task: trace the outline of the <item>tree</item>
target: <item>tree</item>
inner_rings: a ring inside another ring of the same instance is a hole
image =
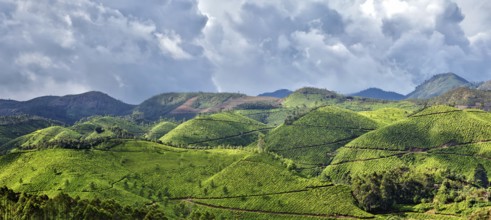
[[[489,179],[488,181],[487,173],[485,169],[482,164],[479,163],[475,169],[474,172],[474,180],[473,178],[474,183],[480,187],[485,188],[487,188],[489,184]]]

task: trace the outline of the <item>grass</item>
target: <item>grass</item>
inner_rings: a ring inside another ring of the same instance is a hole
[[[183,123],[162,137],[160,140],[165,143],[174,146],[185,146],[183,147],[194,146],[202,147],[209,146],[213,147],[222,146],[245,146],[255,141],[259,132],[267,127],[267,126],[259,122],[241,115],[229,112],[225,112],[204,116],[200,116]]]

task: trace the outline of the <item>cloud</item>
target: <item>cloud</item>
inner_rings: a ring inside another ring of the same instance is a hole
[[[38,0],[0,0],[0,92],[3,98],[26,99],[48,94],[59,95],[98,90],[132,103],[137,103],[155,94],[173,91],[213,91],[244,92],[252,95],[280,88],[296,89],[305,86],[313,86],[349,93],[371,87],[376,87],[406,93],[433,74],[453,71],[472,81],[491,79],[490,57],[491,41],[491,2],[475,0],[389,0],[385,1],[369,0],[328,1],[324,0],[273,0],[269,1],[251,0],[152,0],[141,2],[126,0]]]
[[[195,42],[201,35],[201,31],[208,19],[197,10],[195,1],[154,1],[152,6],[139,3],[138,7],[131,1],[97,1],[82,0],[66,1],[58,0],[22,1],[4,0],[0,5],[0,56],[3,69],[0,75],[0,91],[4,98],[26,99],[41,95],[60,95],[84,92],[88,90],[99,90],[133,103],[137,103],[155,94],[172,91],[217,91],[212,81],[212,65],[203,55],[203,48]],[[173,16],[170,22],[168,16]]]
[[[434,74],[452,71],[474,81],[490,79],[491,75],[486,60],[489,56],[489,40],[491,23],[479,26],[466,22],[466,19],[477,21],[489,17],[487,12],[471,6],[480,3],[482,9],[489,8],[491,4],[480,1],[414,0],[389,0],[385,1],[365,0],[335,1],[243,1],[239,4],[224,4],[219,8],[213,7],[227,1],[204,0],[199,3],[200,10],[213,19],[204,29],[204,46],[207,55],[217,68],[214,74],[214,81],[222,91],[238,90],[247,92],[252,94],[274,88],[297,88],[305,85],[326,88],[344,93],[348,93],[374,86],[407,94],[418,84]],[[237,78],[243,83],[236,83]]]

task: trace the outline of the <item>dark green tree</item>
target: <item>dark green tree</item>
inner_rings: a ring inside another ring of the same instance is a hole
[[[489,181],[487,176],[487,172],[483,166],[482,164],[478,164],[474,171],[474,180],[473,178],[474,183],[480,187],[485,188],[487,188],[489,185]]]

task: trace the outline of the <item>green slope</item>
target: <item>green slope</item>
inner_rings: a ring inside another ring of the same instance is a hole
[[[364,133],[371,130],[376,129],[378,125],[375,121],[351,111],[342,109],[335,107],[323,107],[314,110],[294,121],[283,125],[271,131],[265,138],[265,150],[276,153],[284,157],[292,159],[301,167],[310,167],[316,164],[328,164],[332,157],[331,153],[351,140]]]
[[[396,108],[382,108],[376,110],[359,112],[359,114],[369,118],[377,122],[381,126],[385,126],[406,118],[410,111],[402,109]]]
[[[0,157],[0,185],[5,185],[17,191],[54,196],[62,192],[74,197],[79,196],[83,199],[91,199],[95,198],[112,199],[124,205],[141,206],[147,204],[159,205],[170,217],[177,218],[176,210],[182,208],[181,204],[196,210],[206,210],[228,219],[238,215],[264,219],[288,218],[295,219],[307,219],[318,216],[323,217],[345,216],[359,218],[365,218],[374,216],[357,208],[348,187],[329,184],[314,180],[304,179],[287,170],[282,161],[266,154],[253,154],[247,151],[218,149],[206,150],[195,150],[175,148],[144,141],[129,141],[107,150],[88,150],[84,151],[64,149],[51,149],[13,153]]]
[[[62,123],[54,121],[35,116],[20,115],[16,116],[0,116],[0,146],[16,138],[21,136],[35,131],[39,129],[45,128],[54,125],[59,125]]]
[[[198,147],[210,146],[214,147],[222,145],[239,146],[245,146],[255,141],[259,133],[267,128],[267,126],[259,122],[241,115],[229,112],[225,112],[206,116],[200,116],[183,123],[165,135],[160,140],[164,143],[176,146],[182,146],[186,147],[193,146],[200,146]]]
[[[331,91],[324,89],[320,89],[316,88],[306,87],[295,91],[285,98],[282,105],[289,108],[294,107],[315,107],[329,104],[333,104],[346,99],[343,96]]]
[[[371,172],[378,172],[399,167],[408,167],[412,169],[430,172],[436,172],[448,169],[466,175],[469,179],[478,163],[483,163],[487,169],[491,169],[491,162],[486,155],[490,147],[491,135],[491,114],[481,111],[463,111],[447,106],[433,106],[410,116],[406,119],[368,133],[350,142],[344,147],[339,149],[331,164],[325,169],[324,175],[330,179],[337,181],[347,181],[351,176]]]
[[[145,135],[144,137],[149,140],[157,140],[159,139],[176,127],[179,125],[173,122],[163,121],[162,121],[158,123],[157,123],[153,126],[150,129]]]

